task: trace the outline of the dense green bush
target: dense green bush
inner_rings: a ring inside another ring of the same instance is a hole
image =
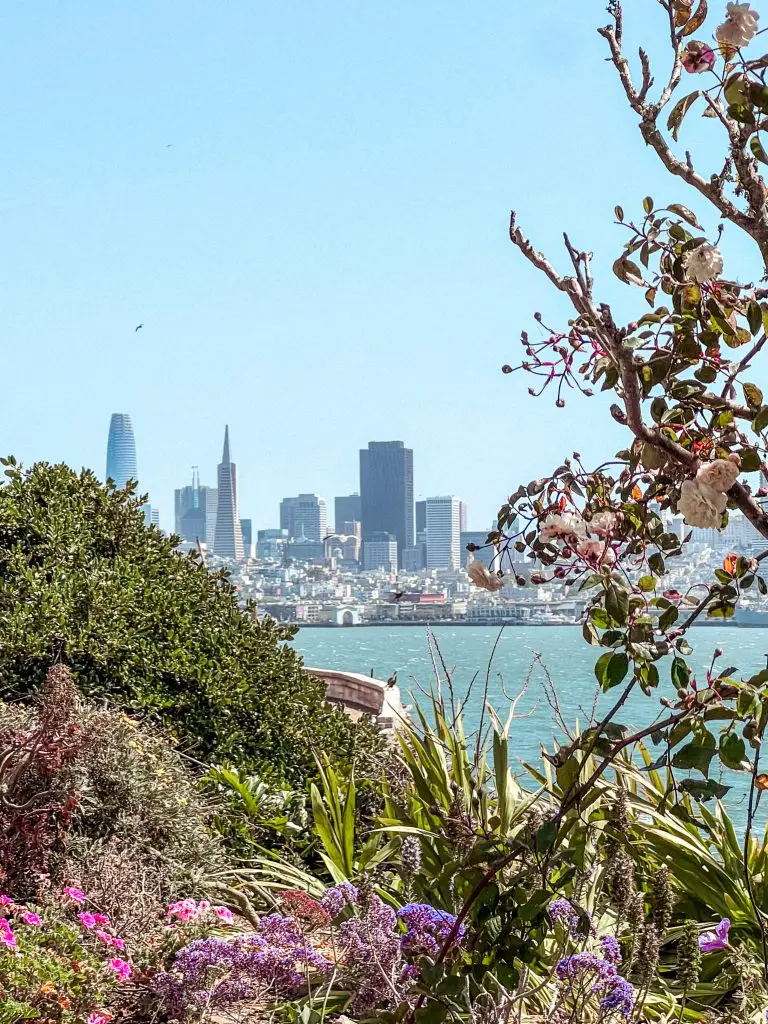
[[[343,712],[325,703],[323,684],[304,675],[301,659],[285,642],[292,634],[270,620],[256,621],[253,608],[242,609],[226,573],[210,573],[196,555],[180,555],[175,549],[177,540],[145,525],[139,496],[102,485],[89,470],[78,474],[64,465],[37,464],[25,472],[8,458],[5,481],[0,490],[0,692],[9,698],[26,697],[38,690],[50,665],[58,659],[71,669],[86,696],[105,697],[131,711],[150,715],[176,736],[185,750],[200,759],[233,764],[264,776],[300,784],[315,773],[316,755],[326,751],[336,762],[352,762],[358,749],[368,752],[379,745],[378,731],[366,721],[355,726]]]

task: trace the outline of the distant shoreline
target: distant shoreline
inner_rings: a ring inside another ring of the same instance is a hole
[[[469,622],[461,620],[424,620],[403,622],[392,620],[346,624],[328,623],[305,623],[301,622],[285,623],[285,625],[294,625],[302,629],[320,629],[345,630],[374,627],[479,627],[484,628],[496,626],[549,628],[556,627],[579,627],[583,624],[579,622],[565,622],[561,623],[539,622],[501,621]],[[697,627],[722,627],[752,629],[768,628],[768,614],[765,623],[746,623],[721,619],[698,622]]]

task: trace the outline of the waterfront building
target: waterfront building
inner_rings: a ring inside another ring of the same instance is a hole
[[[244,556],[242,535],[238,510],[237,475],[236,464],[231,461],[228,424],[225,431],[222,460],[218,467],[218,502],[213,550],[215,556],[234,561],[242,561]]]
[[[379,442],[371,441],[366,449],[360,450],[360,485],[363,549],[374,534],[387,533],[395,537],[398,554],[405,548],[413,546],[414,537],[413,458],[413,450],[405,448],[403,441]]]
[[[136,448],[134,433],[130,415],[122,413],[112,413],[108,437],[106,467],[106,479],[112,480],[117,488],[123,489],[129,480],[138,481]]]
[[[426,499],[426,568],[431,569],[458,569],[462,564],[460,552],[460,500],[452,496],[438,496]]]
[[[468,511],[466,502],[461,501],[459,505],[460,513],[460,532],[467,532]]]
[[[363,564],[365,571],[373,571],[381,569],[389,573],[397,572],[398,564],[398,547],[396,537],[386,532],[375,532],[365,539],[363,546]]]
[[[322,541],[327,533],[327,511],[325,499],[314,494],[299,494],[298,496],[284,498],[280,504],[280,528],[287,529],[290,539],[297,539],[302,538],[312,541]]]
[[[361,499],[360,494],[354,493],[355,494],[344,496],[337,496],[334,500],[334,526],[335,532],[339,534],[346,533],[345,524],[351,522],[362,522]]]
[[[289,538],[287,529],[266,529],[257,531],[257,538],[256,555],[258,559],[271,560],[282,560],[285,552],[285,548]]]

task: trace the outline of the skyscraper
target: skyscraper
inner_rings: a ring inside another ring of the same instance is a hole
[[[239,561],[243,560],[244,553],[238,505],[236,465],[231,461],[228,425],[226,426],[223,449],[222,460],[218,467],[218,503],[213,554],[222,558]]]
[[[426,568],[431,569],[457,569],[461,567],[460,544],[460,500],[452,496],[440,496],[426,499]]]
[[[280,507],[280,528],[288,530],[290,539],[306,538],[306,540],[317,541],[323,540],[327,533],[327,512],[325,500],[314,494],[300,494],[295,497],[289,497],[282,499]]]
[[[370,442],[367,449],[360,450],[360,486],[363,544],[376,533],[389,533],[396,538],[399,555],[405,547],[413,546],[414,534],[413,466],[413,450],[405,448],[403,441]]]
[[[130,414],[112,413],[108,438],[106,468],[106,478],[111,479],[118,488],[124,488],[129,479],[138,480],[136,449],[133,429]]]
[[[252,519],[241,519],[240,523],[245,559],[253,558],[253,526]]]
[[[193,467],[192,484],[175,490],[175,532],[184,540],[191,542],[199,541],[211,545],[215,534],[215,520],[217,501],[217,489],[200,485],[197,467]]]
[[[360,495],[355,493],[351,495],[335,497],[334,506],[334,523],[335,531],[338,535],[344,532],[344,523],[357,521],[361,523],[361,500]]]
[[[426,529],[426,500],[415,501],[415,527],[416,535],[423,533]]]

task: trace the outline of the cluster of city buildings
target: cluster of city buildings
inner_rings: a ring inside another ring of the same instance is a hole
[[[261,614],[268,614],[280,621],[317,625],[398,624],[432,622],[479,624],[514,623],[535,625],[577,623],[586,600],[559,582],[518,588],[513,577],[529,578],[533,564],[523,561],[504,566],[508,583],[493,593],[470,586],[466,571],[468,560],[479,556],[490,564],[497,552],[485,546],[488,533],[468,531],[466,503],[449,494],[414,500],[413,452],[401,441],[371,442],[360,453],[359,491],[335,497],[331,509],[322,496],[306,492],[280,500],[276,526],[254,531],[252,520],[239,515],[237,468],[231,457],[229,430],[226,426],[215,487],[201,484],[198,467],[193,467],[191,483],[175,490],[175,532],[181,539],[180,548],[199,550],[210,566],[226,565],[242,599],[253,601]],[[763,550],[764,540],[743,516],[733,513],[725,530],[689,530],[680,516],[668,516],[667,528],[681,536],[691,533],[684,562],[671,562],[665,585],[684,592],[710,576],[731,550],[750,556]],[[130,416],[115,413],[110,424],[106,474],[118,487],[138,478],[136,450]],[[764,624],[768,615],[768,602],[755,590],[746,594],[738,613],[744,624]],[[143,510],[148,523],[159,525],[158,509],[148,503]],[[470,553],[467,546],[476,544],[481,550]]]

